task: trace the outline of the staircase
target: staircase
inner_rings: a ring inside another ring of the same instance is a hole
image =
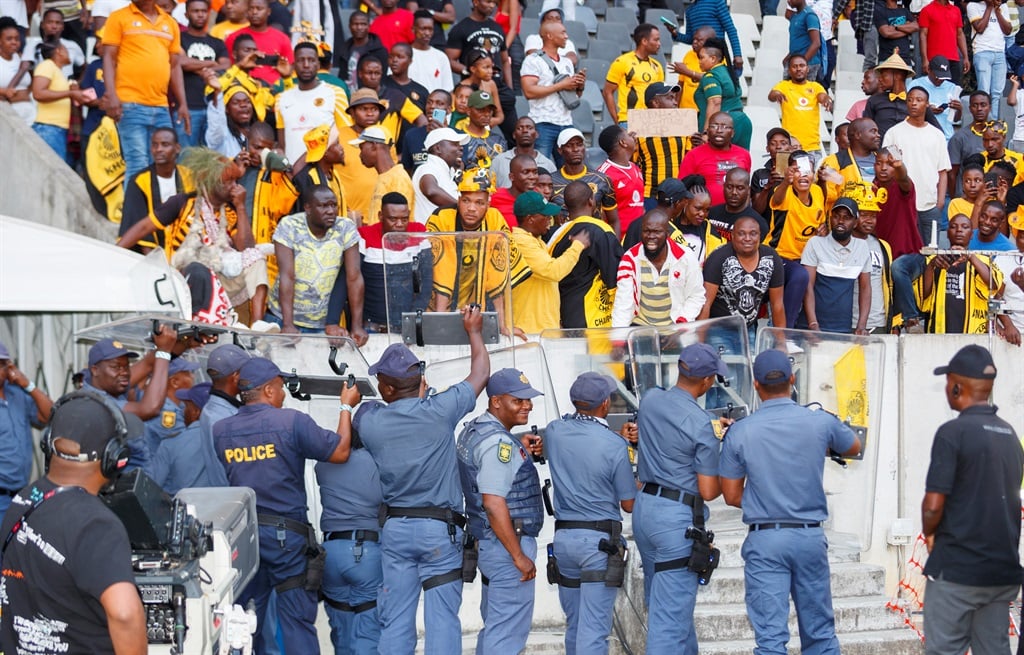
[[[843,655],[915,655],[923,653],[923,646],[917,636],[903,625],[900,619],[886,608],[885,573],[883,567],[859,563],[859,547],[850,536],[828,533],[832,593],[837,632]],[[742,524],[740,510],[727,506],[720,500],[709,504],[712,516],[709,525],[716,533],[715,545],[721,550],[721,563],[708,586],[700,588],[694,617],[701,655],[735,655],[752,653],[755,644],[744,601],[744,580],[740,550],[746,534],[746,526]],[[617,597],[611,653],[618,655],[642,655],[646,636],[646,610],[643,598],[643,575],[638,554],[634,551],[631,555],[624,592]],[[791,637],[789,653],[800,653],[800,646],[795,613],[791,608],[789,625]]]

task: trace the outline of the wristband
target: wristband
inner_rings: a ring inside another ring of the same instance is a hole
[[[37,386],[34,381],[29,381],[29,383],[24,387],[22,388],[28,393],[32,393],[35,389],[36,391]]]
[[[339,407],[339,413],[342,412],[347,412],[352,413],[353,409],[351,405],[345,403],[341,403]]]
[[[163,351],[157,350],[155,352],[155,358],[165,360],[169,362],[172,358],[171,353]]]

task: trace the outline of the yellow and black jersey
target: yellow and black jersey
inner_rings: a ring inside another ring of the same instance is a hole
[[[131,227],[150,216],[162,204],[159,200],[160,194],[159,182],[155,165],[151,165],[134,176],[127,186],[122,211],[122,217],[119,229],[119,236],[124,236]],[[193,192],[194,188],[190,171],[182,166],[177,166],[174,174],[175,190],[174,195]],[[134,249],[164,248],[163,233],[159,230],[152,237],[140,241]]]

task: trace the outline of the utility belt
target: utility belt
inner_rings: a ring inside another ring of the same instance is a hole
[[[704,502],[703,497],[653,483],[644,483],[641,491],[645,494],[662,497],[675,501],[681,501],[692,508],[692,525],[687,527],[684,537],[692,541],[691,556],[662,562],[655,562],[654,573],[673,570],[684,569],[697,573],[699,585],[707,585],[714,571],[720,564],[720,550],[713,546],[714,532],[706,528],[704,516]]]
[[[5,496],[13,498],[18,494],[18,490],[4,489],[0,488],[0,496]]]
[[[276,528],[276,538],[283,549],[285,542],[285,532],[289,531],[303,536],[306,540],[306,570],[302,573],[286,579],[274,587],[278,594],[295,589],[302,588],[308,591],[319,591],[324,571],[326,556],[326,552],[317,541],[314,529],[309,523],[275,515],[258,513],[258,526]]]
[[[382,528],[389,518],[420,518],[436,520],[446,523],[448,528],[448,533],[452,544],[456,544],[457,528],[466,528],[466,516],[447,508],[431,507],[408,508],[398,507],[391,507],[382,503],[378,513],[379,524]],[[427,579],[422,582],[422,589],[425,591],[441,585],[463,580],[463,566],[446,573],[440,574]],[[464,543],[466,534],[464,531]]]
[[[598,549],[608,555],[606,568],[602,570],[581,571],[579,578],[571,578],[561,574],[553,549],[553,544],[547,544],[547,575],[548,583],[568,588],[578,588],[584,583],[603,582],[606,587],[622,587],[624,580],[627,551],[625,542],[622,538],[622,522],[612,520],[594,521],[582,521],[556,520],[555,530],[582,529],[604,532],[610,536],[600,539]]]
[[[363,554],[363,543],[368,541],[371,542],[379,542],[379,532],[372,530],[366,530],[361,529],[357,530],[336,531],[325,533],[324,541],[343,540],[350,540],[355,542],[352,550],[355,563],[359,563]]]
[[[463,536],[463,556],[461,573],[463,582],[467,583],[471,583],[475,580],[478,566],[479,550],[479,542],[468,529]],[[524,521],[521,519],[513,519],[512,522],[515,534],[520,538],[524,535]],[[486,585],[490,582],[486,576],[481,575],[482,583]]]
[[[750,524],[748,532],[753,532],[765,530],[784,529],[802,529],[819,528],[822,524],[819,522],[807,523],[787,523],[778,522],[774,523]]]

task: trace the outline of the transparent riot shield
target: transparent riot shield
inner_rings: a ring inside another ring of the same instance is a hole
[[[788,353],[794,373],[793,399],[799,404],[834,414],[851,428],[861,441],[861,454],[847,459],[834,453],[826,464],[824,482],[829,501],[830,527],[836,532],[855,535],[859,546],[864,549],[871,544],[878,457],[877,441],[882,437],[883,368],[886,364],[886,338],[882,336],[859,336],[763,327],[757,334],[755,353],[776,347]],[[893,437],[897,427],[892,426]]]
[[[511,288],[529,276],[529,270],[511,243],[508,234],[501,232],[432,232],[422,233],[392,232],[384,235],[379,251],[368,247],[365,255],[364,272],[367,299],[376,298],[380,300],[367,303],[364,313],[373,330],[394,335],[408,346],[461,345],[468,343],[462,324],[460,309],[469,304],[478,304],[484,312],[484,342],[491,346],[502,342],[501,335],[511,336],[514,324],[512,313]]]
[[[657,386],[666,388],[675,384],[678,378],[678,357],[681,349],[693,343],[705,343],[715,348],[730,370],[728,375],[717,379],[715,385],[698,401],[705,409],[722,417],[737,419],[747,415],[754,395],[752,381],[748,328],[741,317],[731,316],[681,324],[668,328],[634,328],[629,331],[626,341],[639,397],[649,389]]]

